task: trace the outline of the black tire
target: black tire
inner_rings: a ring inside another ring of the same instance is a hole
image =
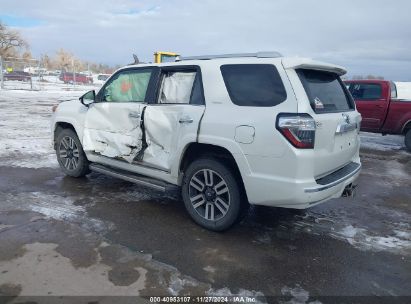
[[[230,168],[217,159],[209,158],[201,158],[192,162],[185,171],[182,186],[182,196],[186,209],[191,217],[196,223],[205,228],[214,231],[222,231],[226,230],[239,220],[241,219],[248,204],[237,176]],[[202,182],[203,187],[196,180]],[[206,181],[206,173],[208,177]],[[199,199],[192,200],[197,197]],[[205,177],[202,180],[201,176]]]
[[[89,173],[89,162],[84,152],[81,144],[78,138],[76,133],[71,129],[63,129],[57,134],[56,139],[56,154],[59,165],[63,172],[67,175],[73,177],[80,177],[84,176]]]
[[[405,145],[408,151],[411,152],[411,129],[410,129],[406,132],[405,136],[405,140],[404,138]]]

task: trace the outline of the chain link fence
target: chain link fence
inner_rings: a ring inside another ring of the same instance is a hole
[[[40,60],[33,59],[10,57],[4,58],[0,57],[0,85],[2,89],[23,89],[32,90],[39,89],[40,73]]]
[[[65,72],[65,71],[47,69],[39,59],[32,59],[12,57],[8,57],[4,58],[0,57],[0,89],[37,90],[51,90],[56,89],[61,90],[84,90],[90,88],[94,88],[101,86],[102,82],[97,79],[97,75],[93,75],[90,73],[80,73],[73,71],[75,70]]]

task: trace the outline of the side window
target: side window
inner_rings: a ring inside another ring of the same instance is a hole
[[[396,86],[394,82],[390,82],[391,98],[393,99],[397,98],[397,91]]]
[[[270,64],[234,64],[232,65],[223,65],[220,67],[224,81],[231,99],[234,104],[241,106],[247,106],[268,107],[275,106],[286,100],[287,94],[280,76],[275,66]]]
[[[204,104],[204,100],[202,91],[201,80],[198,73],[194,70],[186,70],[182,71],[163,71],[161,77],[161,82],[158,101],[159,104]]]
[[[197,74],[193,85],[193,88],[191,96],[190,104],[199,105],[204,105],[205,103],[202,86],[201,78],[199,74]]]
[[[382,90],[381,85],[377,84],[365,83],[352,83],[350,86],[349,90],[352,96],[355,100],[375,100],[380,99],[382,94]]]
[[[110,81],[104,88],[102,94],[102,101],[111,102],[144,102],[152,72],[151,69],[141,69],[137,70],[126,70],[119,73],[113,77]]]

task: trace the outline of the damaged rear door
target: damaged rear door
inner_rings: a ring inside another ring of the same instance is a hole
[[[140,163],[146,165],[162,170],[170,172],[173,164],[177,164],[182,151],[186,145],[197,140],[200,123],[205,109],[205,102],[201,76],[201,69],[197,66],[170,66],[168,67],[162,67],[157,77],[157,92],[155,101],[148,104],[144,111],[144,130],[145,132],[143,157]]]
[[[131,163],[138,155],[142,148],[142,139],[141,118],[142,110],[150,96],[151,88],[153,80],[153,68],[148,67],[124,69],[118,72],[107,82],[97,95],[96,102],[90,105],[86,116],[83,140],[83,147],[86,154],[91,153],[127,161]]]

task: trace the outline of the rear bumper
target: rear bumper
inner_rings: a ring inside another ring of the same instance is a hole
[[[351,162],[342,168],[328,175],[318,179],[304,180],[292,180],[279,178],[274,176],[268,177],[255,177],[248,181],[255,186],[250,187],[253,193],[249,197],[251,204],[298,209],[305,209],[327,201],[334,198],[338,198],[342,196],[345,189],[348,187],[356,186],[361,169],[361,164],[358,162]]]
[[[328,175],[316,180],[317,186],[303,189],[305,193],[313,193],[323,191],[338,185],[349,179],[357,174],[361,169],[361,164],[352,162],[340,169]]]

